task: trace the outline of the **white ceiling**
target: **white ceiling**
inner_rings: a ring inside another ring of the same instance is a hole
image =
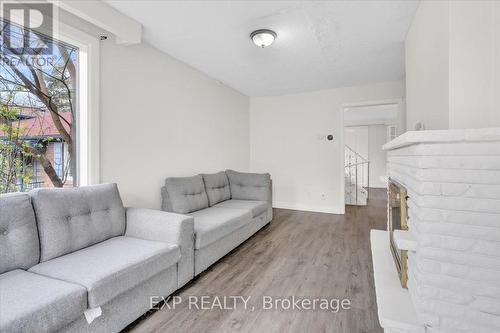
[[[401,79],[404,74],[404,39],[418,4],[416,0],[361,1],[174,1],[104,0],[110,5],[143,24],[143,37],[146,42],[235,89],[250,96],[276,95]],[[262,50],[253,44],[248,36],[252,31],[266,27],[277,32],[278,36],[274,44]]]

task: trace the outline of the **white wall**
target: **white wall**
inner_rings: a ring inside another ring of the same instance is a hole
[[[382,150],[382,146],[387,142],[387,125],[370,125],[368,130],[369,140],[368,139],[369,147],[369,155],[368,159],[370,160],[370,187],[381,188],[387,187],[387,182],[381,178],[386,176],[386,152]]]
[[[160,189],[167,176],[183,176],[220,171],[229,168],[245,171],[249,169],[249,98],[225,86],[148,45],[119,46],[111,40],[101,43],[101,182],[117,182],[125,205],[155,208],[159,209],[161,200]]]
[[[364,158],[369,159],[370,152],[369,151],[369,126],[348,126],[344,128],[344,144],[348,146]]]
[[[345,144],[352,148],[362,156],[370,161],[369,177],[369,186],[368,184],[367,168],[360,168],[359,171],[364,170],[364,175],[359,181],[363,186],[367,186],[374,188],[383,188],[387,187],[387,182],[380,177],[386,177],[386,152],[382,150],[382,146],[387,142],[387,125],[367,125],[365,126],[355,126],[345,127],[345,134],[344,139]]]
[[[474,128],[500,126],[500,31],[500,1],[430,1],[426,0],[421,2],[410,28],[406,40],[406,84],[407,106],[407,129],[412,130],[417,122],[425,123],[425,129]]]
[[[450,121],[450,128],[472,128],[500,126],[500,68],[500,1],[479,1],[455,1],[450,4]]]
[[[443,129],[448,128],[449,90],[449,34],[448,1],[422,1],[419,6],[411,25],[405,42],[406,74],[406,124],[407,130],[413,130],[418,122],[424,122],[426,129]]]
[[[336,89],[281,96],[252,98],[250,102],[250,169],[255,172],[270,172],[273,179],[273,199],[275,207],[339,213],[344,212],[344,197],[342,123],[343,104],[350,103],[399,98],[403,95],[402,81]],[[335,141],[331,142],[324,139],[327,134],[335,135]]]

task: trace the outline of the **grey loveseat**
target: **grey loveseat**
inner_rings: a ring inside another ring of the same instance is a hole
[[[150,296],[167,296],[193,278],[193,219],[187,216],[144,209],[124,208],[116,184],[106,184],[94,186],[66,189],[41,189],[26,193],[9,194],[0,196],[0,332],[118,332],[150,309]]]
[[[255,233],[272,220],[272,186],[270,174],[243,173],[230,170],[213,174],[203,174],[191,177],[167,178],[162,189],[162,210],[188,215],[194,217],[194,232],[195,236],[194,249],[194,271],[195,275],[199,274]]]

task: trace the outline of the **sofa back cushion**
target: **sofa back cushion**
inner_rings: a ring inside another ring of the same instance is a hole
[[[38,233],[30,196],[26,193],[0,194],[0,274],[15,269],[27,269],[37,264],[40,257]]]
[[[79,250],[114,237],[123,235],[125,231],[125,210],[116,184],[104,184],[74,188],[54,189],[38,189],[31,192],[33,205],[37,219],[40,240],[41,262]]]
[[[225,170],[230,184],[231,196],[232,199],[247,200],[254,200],[269,201],[271,196],[271,183],[270,174],[266,173],[261,174],[257,173],[243,173],[232,170]]]
[[[163,198],[164,202],[163,207],[165,210],[181,214],[186,214],[195,211],[203,209],[208,207],[208,198],[203,181],[203,179],[201,175],[190,177],[171,177],[166,179],[165,184],[165,188],[163,192]]]
[[[218,173],[212,174],[202,174],[202,176],[207,194],[209,202],[209,206],[212,206],[216,204],[230,199],[231,197],[229,182],[226,173],[222,171]]]

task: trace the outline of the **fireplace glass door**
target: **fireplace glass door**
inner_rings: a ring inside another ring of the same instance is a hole
[[[407,250],[399,250],[394,239],[394,230],[408,230],[407,221],[407,191],[402,185],[392,179],[389,179],[388,200],[388,229],[390,236],[390,248],[394,259],[401,283],[402,287],[406,288],[408,276],[407,273]]]

